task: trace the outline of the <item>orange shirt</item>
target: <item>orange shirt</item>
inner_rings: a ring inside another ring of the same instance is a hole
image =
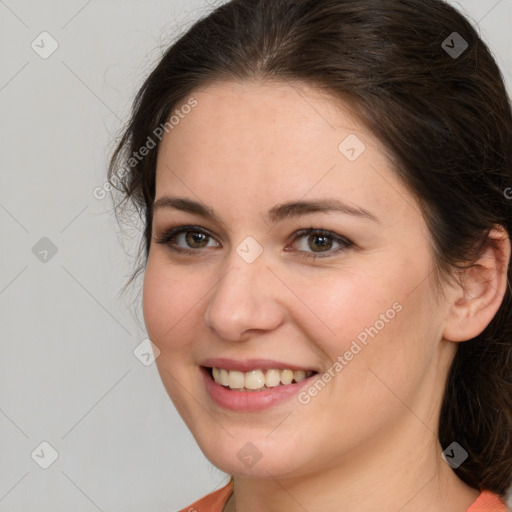
[[[233,481],[231,478],[228,483],[223,487],[205,496],[191,505],[178,512],[221,512],[227,502],[233,491]],[[498,495],[483,489],[477,499],[466,512],[510,512],[506,505]]]

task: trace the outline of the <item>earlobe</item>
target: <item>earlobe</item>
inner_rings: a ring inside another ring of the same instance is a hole
[[[469,340],[479,335],[492,320],[501,305],[508,285],[508,269],[510,261],[511,247],[510,240],[506,230],[501,226],[496,226],[489,233],[486,241],[482,248],[480,257],[468,268],[462,274],[459,287],[453,290],[450,309],[443,334],[443,339],[456,342]]]

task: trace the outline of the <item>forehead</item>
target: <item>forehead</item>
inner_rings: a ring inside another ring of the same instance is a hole
[[[239,206],[259,203],[270,206],[277,203],[307,195],[310,199],[335,195],[350,201],[376,205],[396,200],[396,190],[402,188],[393,172],[385,150],[381,144],[351,112],[350,106],[312,86],[285,83],[265,82],[222,82],[197,90],[190,95],[196,103],[164,137],[160,146],[157,170],[157,197],[163,193],[178,192],[182,195],[197,196],[206,203]],[[385,179],[394,186],[382,186]]]
[[[191,136],[196,138],[196,149],[200,152],[203,146],[210,147],[213,143],[218,147],[227,142],[238,141],[241,145],[231,146],[227,156],[231,157],[238,150],[249,151],[253,148],[259,150],[263,155],[286,143],[295,149],[299,143],[313,143],[315,137],[321,136],[327,144],[330,140],[336,150],[339,134],[336,129],[370,134],[362,124],[358,122],[347,104],[310,85],[259,81],[261,82],[222,82],[209,85],[196,91],[190,95],[195,99],[196,105],[171,132],[168,139],[182,140]],[[263,148],[256,145],[261,142],[265,142]],[[279,148],[285,150],[287,146]]]

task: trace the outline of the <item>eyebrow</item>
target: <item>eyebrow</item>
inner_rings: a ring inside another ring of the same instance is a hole
[[[325,199],[305,201],[301,200],[282,203],[274,206],[267,212],[265,218],[268,223],[275,224],[285,219],[296,217],[318,212],[322,213],[337,212],[355,216],[380,223],[376,216],[367,210],[357,206],[351,206],[333,198],[325,198]],[[202,203],[186,198],[178,197],[162,196],[154,202],[152,209],[153,215],[157,210],[164,209],[174,209],[198,215],[205,218],[215,220],[223,225],[224,223],[221,218],[215,213],[213,209]]]

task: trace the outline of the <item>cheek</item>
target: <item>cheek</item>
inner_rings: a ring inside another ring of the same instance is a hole
[[[179,268],[171,268],[157,258],[149,256],[144,277],[142,310],[146,327],[149,337],[163,352],[172,345],[172,349],[179,349],[179,343],[187,339],[183,334],[183,329],[186,329],[189,318],[193,313],[193,308],[197,300],[193,294],[194,287],[189,284],[186,278],[186,274]]]
[[[401,314],[396,311],[401,308],[398,303],[399,293],[393,289],[393,283],[383,286],[382,277],[376,274],[347,269],[331,270],[323,275],[318,274],[314,277],[295,279],[294,287],[301,302],[296,302],[294,320],[307,332],[312,343],[320,343],[326,354],[334,359],[349,349],[353,340],[358,340],[363,344],[370,336],[368,329],[376,324],[379,332],[386,330],[389,324]]]
[[[164,311],[169,298],[169,288],[164,285],[164,281],[159,273],[156,266],[150,256],[147,264],[144,276],[142,309],[147,332],[151,340],[155,342],[160,339],[165,328],[164,323],[165,316]]]
[[[403,403],[413,403],[413,398],[422,386],[435,346],[436,326],[430,313],[429,293],[425,285],[412,292],[408,282],[417,282],[412,270],[408,275],[404,272],[374,274],[370,276],[344,273],[342,278],[321,283],[317,281],[310,288],[309,301],[334,333],[326,328],[318,329],[319,320],[309,313],[300,326],[328,359],[323,375],[325,384],[312,385],[302,397],[304,403],[312,403],[304,406],[302,422],[310,421],[310,410],[315,410],[315,422],[326,426],[331,440],[338,439],[341,446],[359,442],[362,437],[376,435],[380,429],[390,425],[401,415],[409,413]]]
[[[179,413],[189,425],[190,419],[190,412],[189,393],[183,393],[183,383],[187,383],[194,375],[190,370],[193,365],[191,358],[192,351],[190,334],[194,321],[194,305],[198,302],[197,293],[193,293],[193,287],[189,286],[187,275],[178,268],[171,268],[154,254],[148,260],[144,277],[142,309],[147,332],[150,339],[159,349],[160,353],[155,362],[163,384],[169,396]]]
[[[435,321],[427,279],[419,286],[421,279],[420,272],[412,267],[408,272],[400,265],[393,268],[375,268],[372,272],[340,271],[339,278],[333,278],[334,274],[297,283],[297,294],[305,298],[311,310],[305,314],[304,305],[296,306],[294,320],[312,341],[331,362],[332,371],[337,375],[346,374],[346,384],[357,386],[372,375],[369,369],[398,385],[414,381],[430,359],[434,350],[438,327]]]

